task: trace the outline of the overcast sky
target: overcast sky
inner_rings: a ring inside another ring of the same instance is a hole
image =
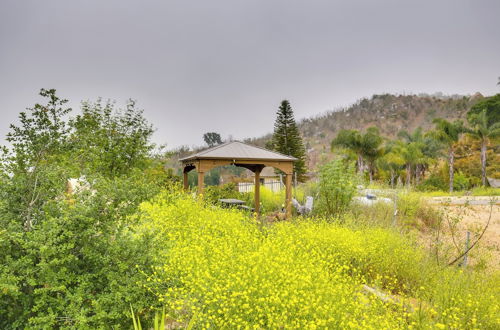
[[[500,1],[496,0],[391,0],[328,0],[322,1],[262,0],[146,1],[74,0],[46,1],[0,0],[0,143],[20,111],[40,100],[37,95],[40,88],[54,88],[77,109],[83,99],[110,98],[122,106],[127,98],[134,98],[156,128],[155,141],[173,147],[181,145],[201,145],[203,132],[217,131],[226,139],[230,134],[236,139],[259,136],[272,131],[275,113],[280,101],[285,98],[290,100],[297,119],[307,117],[346,105],[376,93],[405,93],[434,92],[470,94],[478,91],[487,95],[499,92],[497,81],[500,74]]]

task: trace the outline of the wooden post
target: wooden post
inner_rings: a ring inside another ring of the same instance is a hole
[[[259,216],[260,212],[260,174],[261,170],[259,169],[258,168],[255,172],[255,184],[254,191],[255,211]]]
[[[199,195],[203,194],[204,188],[204,172],[202,172],[198,171],[198,193]]]
[[[286,207],[286,219],[290,219],[292,215],[292,207],[291,203],[292,197],[292,173],[287,173],[285,178],[286,194],[285,209]]]
[[[187,191],[189,187],[188,184],[188,172],[185,172],[184,170],[183,177],[183,186],[185,191]]]

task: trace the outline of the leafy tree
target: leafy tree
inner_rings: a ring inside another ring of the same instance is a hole
[[[356,167],[359,173],[363,173],[364,169],[363,147],[362,142],[362,136],[358,130],[347,130],[343,129],[337,134],[336,138],[332,141],[331,145],[332,149],[336,147],[342,147],[354,153],[357,158],[356,163]]]
[[[362,144],[364,147],[364,158],[367,159],[369,178],[371,183],[373,182],[373,178],[376,168],[375,164],[377,160],[383,155],[383,149],[382,147],[383,139],[380,135],[379,129],[376,127],[371,127],[367,129],[367,132],[363,136],[362,140]]]
[[[12,125],[6,139],[13,147],[9,150],[5,147],[1,164],[3,173],[10,178],[4,181],[3,191],[3,199],[15,218],[23,223],[25,230],[31,230],[39,215],[45,203],[56,196],[64,185],[64,177],[61,173],[61,167],[54,165],[62,161],[62,157],[67,148],[67,139],[69,132],[67,125],[63,118],[72,110],[65,107],[67,101],[58,97],[54,89],[42,89],[39,94],[48,100],[46,104],[36,104],[26,112],[21,112],[19,116],[20,126]]]
[[[299,181],[303,181],[306,170],[305,160],[306,160],[304,144],[297,125],[295,121],[293,111],[288,100],[283,100],[277,112],[277,117],[274,126],[274,133],[270,145],[272,149],[286,155],[292,156],[298,159],[296,160],[293,166]]]
[[[95,102],[83,102],[80,114],[70,121],[70,125],[73,131],[69,138],[72,148],[73,157],[83,173],[89,172],[97,172],[108,177],[126,174],[131,168],[146,168],[153,145],[149,141],[154,130],[143,116],[143,111],[136,109],[135,101],[129,100],[124,110],[115,110],[113,104],[109,102],[104,104],[100,99]]]
[[[487,146],[491,138],[495,138],[500,136],[500,121],[489,125],[488,115],[486,109],[478,114],[475,113],[470,115],[468,118],[469,122],[472,128],[467,130],[468,134],[480,141],[481,159],[481,173],[482,185],[486,187],[486,176],[487,154]]]
[[[488,119],[488,127],[496,123],[500,122],[500,93],[493,96],[485,98],[476,103],[467,114],[468,117],[475,116],[479,115],[483,110],[486,110],[486,115]]]
[[[222,144],[222,140],[220,134],[219,134],[215,132],[208,132],[203,135],[203,138],[206,144],[210,147],[216,146],[217,145]]]
[[[430,132],[429,136],[431,136],[441,143],[447,148],[449,171],[449,191],[453,193],[454,171],[455,149],[455,145],[458,141],[460,137],[466,130],[464,126],[462,121],[456,120],[458,121],[450,122],[441,118],[435,118],[433,121],[435,125],[435,129]]]
[[[378,158],[382,156],[383,152],[382,145],[383,140],[377,127],[371,127],[367,129],[365,135],[356,130],[341,130],[331,144],[333,148],[339,146],[347,149],[353,152],[357,157],[357,168],[359,173],[363,173],[367,168],[370,178],[370,182],[372,182],[375,169],[375,163]]]

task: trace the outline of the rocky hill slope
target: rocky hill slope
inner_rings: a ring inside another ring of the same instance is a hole
[[[377,126],[383,135],[390,138],[394,137],[402,130],[413,130],[419,126],[426,130],[432,128],[432,119],[437,118],[446,118],[447,120],[464,119],[466,114],[473,105],[483,97],[481,94],[477,93],[471,96],[453,95],[455,96],[429,95],[424,94],[416,95],[395,95],[389,94],[375,95],[370,98],[363,98],[351,106],[335,111],[331,111],[311,118],[300,120],[299,126],[304,138],[308,156],[308,167],[313,170],[322,159],[328,157],[331,142],[340,129],[354,129],[363,130],[371,126]],[[271,134],[258,138],[245,141],[253,144],[264,146],[266,141],[270,138]]]

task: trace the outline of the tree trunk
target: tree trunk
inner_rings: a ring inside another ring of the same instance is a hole
[[[358,173],[361,174],[363,173],[364,164],[363,163],[363,159],[361,155],[358,155],[357,165],[358,167]]]
[[[415,173],[415,181],[417,186],[420,182],[420,177],[421,171],[420,166],[421,166],[420,164],[416,164]]]
[[[453,192],[454,177],[454,152],[453,148],[450,148],[449,153],[449,191],[452,192]]]
[[[390,178],[391,182],[390,180],[391,184],[391,188],[395,188],[394,187],[395,174],[393,169],[390,170],[391,176],[391,180]]]
[[[409,186],[410,186],[411,182],[411,164],[407,163],[409,164],[406,164],[406,185]]]
[[[486,165],[487,149],[486,140],[483,140],[481,144],[481,162],[482,180],[482,185],[485,186],[486,186]]]
[[[373,180],[373,167],[371,164],[368,169],[369,175],[370,184],[372,184]]]

